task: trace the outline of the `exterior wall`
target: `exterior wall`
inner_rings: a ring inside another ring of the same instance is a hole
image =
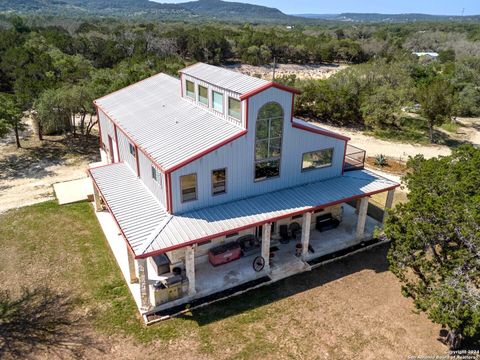
[[[274,88],[270,88],[249,99],[248,133],[234,141],[196,160],[172,173],[172,198],[174,214],[206,207],[302,184],[339,176],[342,172],[345,141],[291,127],[291,114],[292,94],[288,92]],[[280,104],[284,111],[284,118],[280,177],[254,182],[254,159],[255,123],[258,111],[264,104],[274,101]],[[332,166],[303,172],[301,170],[302,155],[306,152],[324,149],[334,147]],[[184,203],[181,202],[180,193],[180,176],[193,173],[197,173],[197,200]],[[211,170],[227,168],[227,193],[219,195],[212,196],[211,183]]]
[[[158,182],[152,178],[151,172],[152,162],[140,151],[138,152],[139,158],[140,172],[140,176],[143,182],[146,186],[154,195],[160,202],[166,208],[166,197],[165,178],[164,174],[157,169]]]
[[[246,118],[244,106],[244,102],[242,102],[242,113],[241,115],[242,119],[238,120],[229,116],[228,115],[228,97],[232,97],[239,100],[239,94],[230,91],[206,82],[195,78],[188,75],[182,74],[181,83],[182,81],[182,95],[185,99],[194,103],[198,106],[202,108],[206,109],[211,112],[238,126],[245,127]],[[212,90],[219,92],[223,94],[223,113],[217,111],[212,108]],[[209,102],[209,106],[204,105],[198,101],[198,85],[202,86],[207,87],[208,91]],[[195,83],[196,98],[194,99],[186,96],[186,79]]]
[[[128,139],[122,131],[117,130],[118,143],[120,156],[120,160],[129,165],[132,170],[136,175],[137,173],[137,169],[136,158],[130,153],[129,146],[130,143]]]
[[[108,156],[110,162],[112,160],[115,162],[119,161],[118,160],[117,149],[116,145],[115,134],[114,124],[110,120],[99,108],[98,110],[99,120],[99,124],[101,131],[101,140],[105,147],[105,150]],[[108,137],[109,135],[112,139],[114,159],[111,159],[110,158],[110,153]]]

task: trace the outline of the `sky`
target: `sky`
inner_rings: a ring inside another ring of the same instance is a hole
[[[461,15],[464,8],[465,15],[480,15],[480,0],[361,0],[260,0],[235,0],[235,1],[255,4],[278,8],[285,13],[290,14],[315,13],[316,14],[336,14],[344,12],[397,14],[398,13],[419,13],[445,15]],[[156,0],[157,2],[168,3],[175,3],[184,2],[190,0]]]

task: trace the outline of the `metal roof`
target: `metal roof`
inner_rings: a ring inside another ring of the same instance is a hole
[[[272,82],[247,75],[227,69],[210,65],[203,63],[197,63],[179,71],[180,72],[219,87],[242,95],[268,85]]]
[[[279,218],[344,201],[344,200],[384,191],[397,187],[399,184],[365,170],[358,170],[345,173],[344,175],[326,180],[277,191],[237,201],[172,216],[170,220],[156,235],[152,234],[153,241],[149,244],[145,244],[143,253],[138,255],[145,257],[150,254],[164,252],[190,244],[203,241],[258,224],[265,223],[272,219]]]
[[[165,74],[158,74],[98,99],[95,103],[142,149],[152,157],[163,170],[167,170],[222,142],[226,139],[241,134],[244,130],[207,110],[193,104],[180,96],[180,80]]]
[[[143,247],[146,242],[149,242],[149,237],[154,231],[158,229],[159,224],[168,219],[170,216],[163,207],[136,176],[128,166],[122,162],[109,165],[89,169],[90,174],[111,211],[132,249],[136,254],[144,251]]]

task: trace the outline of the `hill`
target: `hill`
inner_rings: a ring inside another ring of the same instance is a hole
[[[297,14],[296,16],[303,18],[327,20],[350,22],[383,22],[396,23],[419,22],[455,21],[461,21],[480,22],[480,15],[472,16],[439,15],[421,14],[416,13],[406,14],[391,14],[369,13],[342,13],[340,14]]]

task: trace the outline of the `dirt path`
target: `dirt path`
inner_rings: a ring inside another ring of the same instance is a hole
[[[444,145],[434,145],[412,144],[408,143],[383,140],[365,134],[361,131],[348,128],[330,126],[322,123],[318,123],[319,126],[345,135],[351,138],[350,144],[358,147],[367,151],[367,156],[373,156],[380,154],[396,159],[407,161],[409,156],[414,156],[418,154],[423,154],[425,158],[430,158],[438,156],[446,156],[451,154],[451,148]],[[458,118],[457,121],[461,125],[455,134],[445,132],[453,139],[463,142],[468,142],[474,144],[480,144],[480,118],[474,118],[470,119],[462,118]]]
[[[0,213],[10,209],[25,206],[55,198],[52,187],[54,183],[86,177],[85,169],[89,163],[98,161],[98,139],[92,135],[86,142],[80,137],[68,139],[62,136],[47,136],[43,142],[39,142],[28,130],[21,139],[22,148],[17,150],[11,138],[0,144]]]

